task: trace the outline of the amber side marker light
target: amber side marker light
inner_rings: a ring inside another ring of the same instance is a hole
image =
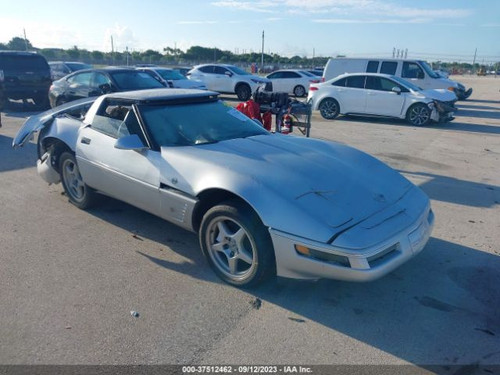
[[[300,245],[295,245],[295,249],[298,253],[303,254],[301,255],[311,256],[310,251],[307,247]]]

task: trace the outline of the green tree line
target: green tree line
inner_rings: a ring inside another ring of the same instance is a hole
[[[253,53],[235,54],[230,51],[199,46],[193,46],[185,51],[167,46],[161,52],[150,49],[143,51],[121,52],[104,52],[96,50],[91,51],[74,46],[70,49],[52,48],[36,48],[27,40],[15,36],[6,44],[0,43],[0,50],[36,51],[42,55],[49,61],[79,61],[91,64],[102,65],[127,65],[146,64],[169,65],[194,65],[204,63],[229,63],[247,66],[254,63],[260,67],[262,57],[260,53]],[[273,53],[264,55],[264,69],[269,70],[286,67],[301,67],[306,68],[323,67],[330,57],[320,57],[310,58],[303,56],[284,57],[278,54]],[[482,65],[459,62],[444,62],[438,61],[433,63],[434,67],[451,70],[466,71],[479,69]],[[499,68],[497,63],[495,68]]]

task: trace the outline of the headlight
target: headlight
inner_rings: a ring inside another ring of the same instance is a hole
[[[448,89],[446,90],[453,92],[455,92],[455,88],[453,87],[448,87]]]
[[[252,82],[259,84],[266,83],[263,81],[255,79],[251,79]]]

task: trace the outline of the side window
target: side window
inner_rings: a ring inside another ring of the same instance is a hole
[[[365,76],[349,76],[351,77],[347,77],[347,82],[346,86],[352,88],[364,88],[365,84]]]
[[[336,81],[332,83],[333,86],[337,86],[344,87],[346,86],[346,80],[347,80],[346,78],[342,78],[342,79]]]
[[[367,76],[366,79],[366,89],[375,90],[382,90],[382,87],[380,77],[372,76]]]
[[[101,106],[98,113],[94,117],[92,128],[95,130],[114,138],[119,138],[130,134],[125,123],[125,120],[128,114],[131,110],[131,106],[125,106],[114,103],[108,103],[105,105]]]
[[[225,73],[230,71],[226,69],[226,68],[218,66],[215,66],[214,69],[215,74],[223,75],[227,74]]]
[[[301,78],[301,77],[298,73],[294,72],[284,72],[283,78],[292,78],[290,79],[297,78]]]
[[[213,74],[214,72],[214,66],[205,66],[198,69],[200,70],[200,71],[204,73]]]
[[[378,69],[379,63],[378,61],[369,61],[367,67],[366,72],[371,73],[377,73]]]
[[[273,73],[272,73],[266,78],[271,79],[276,79],[281,77],[281,72],[275,72]]]
[[[90,81],[93,73],[90,72],[86,73],[77,74],[69,78],[68,81],[71,84],[73,84],[85,86],[90,86]]]
[[[398,63],[396,62],[384,61],[381,66],[380,73],[386,74],[393,75],[396,73],[397,65]]]
[[[101,73],[95,73],[94,75],[93,84],[92,86],[96,88],[97,88],[104,84],[108,84],[111,85],[111,82],[109,78],[105,75]]]
[[[401,87],[397,83],[391,80],[384,78],[380,78],[381,86],[381,90],[384,91],[392,91],[392,88],[395,87]]]
[[[424,78],[424,74],[421,68],[417,63],[411,62],[403,62],[402,78]]]

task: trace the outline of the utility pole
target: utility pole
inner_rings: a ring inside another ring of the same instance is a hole
[[[312,62],[311,70],[312,69],[314,69],[314,64],[315,52],[315,48],[313,47]]]
[[[262,45],[261,62],[261,68],[263,71],[264,63],[264,29],[262,32]]]
[[[112,34],[110,38],[111,40],[111,53],[112,61],[112,65],[114,65],[114,46],[113,37]]]
[[[25,50],[28,51],[28,44],[26,34],[25,28],[23,28],[24,39],[25,43]]]
[[[129,57],[128,46],[126,46],[126,66],[129,66]]]
[[[474,68],[474,66],[476,61],[477,51],[477,47],[476,47],[473,60],[473,64],[472,64],[473,66],[473,70]]]

